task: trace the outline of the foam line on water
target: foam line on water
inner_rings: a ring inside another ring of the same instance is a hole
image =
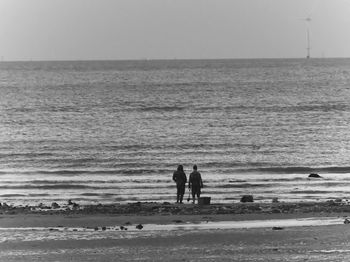
[[[310,226],[314,226],[335,225],[343,223],[344,219],[337,217],[313,217],[315,218],[288,219],[259,220],[239,221],[231,221],[209,222],[193,223],[164,225],[144,225],[145,230],[190,230],[194,229],[198,230],[221,229],[232,229],[255,228],[282,227],[289,227]]]
[[[338,217],[311,217],[309,218],[287,219],[256,220],[234,221],[214,221],[216,222],[207,221],[196,223],[163,224],[143,224],[143,228],[142,231],[160,231],[181,230],[190,230],[194,229],[198,230],[225,229],[241,229],[258,228],[281,227],[290,227],[313,226],[339,225],[344,223],[344,218]],[[97,231],[101,231],[101,227],[97,230],[92,228],[80,227],[13,227],[11,228],[0,228],[0,231],[67,231],[65,232],[73,231],[80,232]],[[120,230],[118,226],[110,226],[103,231],[116,231]],[[141,231],[135,227],[137,225],[132,225],[124,227],[130,231]]]

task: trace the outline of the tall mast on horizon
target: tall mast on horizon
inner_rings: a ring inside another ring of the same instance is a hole
[[[304,20],[308,23],[307,26],[307,53],[306,58],[309,59],[311,57],[310,52],[311,48],[310,43],[310,26],[309,26],[311,22],[311,18],[310,16],[305,19]]]
[[[310,38],[309,29],[307,29],[307,54],[306,58],[309,59],[310,57],[310,48],[311,50],[310,45]]]

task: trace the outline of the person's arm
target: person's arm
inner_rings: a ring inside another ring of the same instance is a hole
[[[176,181],[176,173],[174,171],[173,176],[173,181],[177,182]]]
[[[203,188],[203,182],[201,176],[201,174],[199,174],[200,182],[200,187]]]

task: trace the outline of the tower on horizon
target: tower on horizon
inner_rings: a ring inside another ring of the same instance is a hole
[[[307,53],[306,57],[308,60],[311,56],[310,55],[311,46],[310,45],[310,28],[309,30],[310,26],[309,26],[311,22],[311,20],[312,20],[310,16],[305,19],[304,20],[308,23],[307,26]]]

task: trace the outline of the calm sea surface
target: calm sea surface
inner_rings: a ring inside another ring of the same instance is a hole
[[[317,59],[261,60],[134,61],[52,62],[0,62],[0,202],[30,204],[38,203],[65,202],[69,199],[82,203],[115,203],[139,201],[174,201],[175,187],[171,177],[178,164],[183,164],[188,176],[193,164],[197,164],[204,180],[203,196],[211,196],[213,202],[227,202],[238,201],[243,194],[254,194],[256,201],[270,201],[273,196],[285,201],[302,200],[306,201],[348,197],[350,193],[350,59]],[[312,172],[318,172],[324,179],[310,180],[306,177]]]

